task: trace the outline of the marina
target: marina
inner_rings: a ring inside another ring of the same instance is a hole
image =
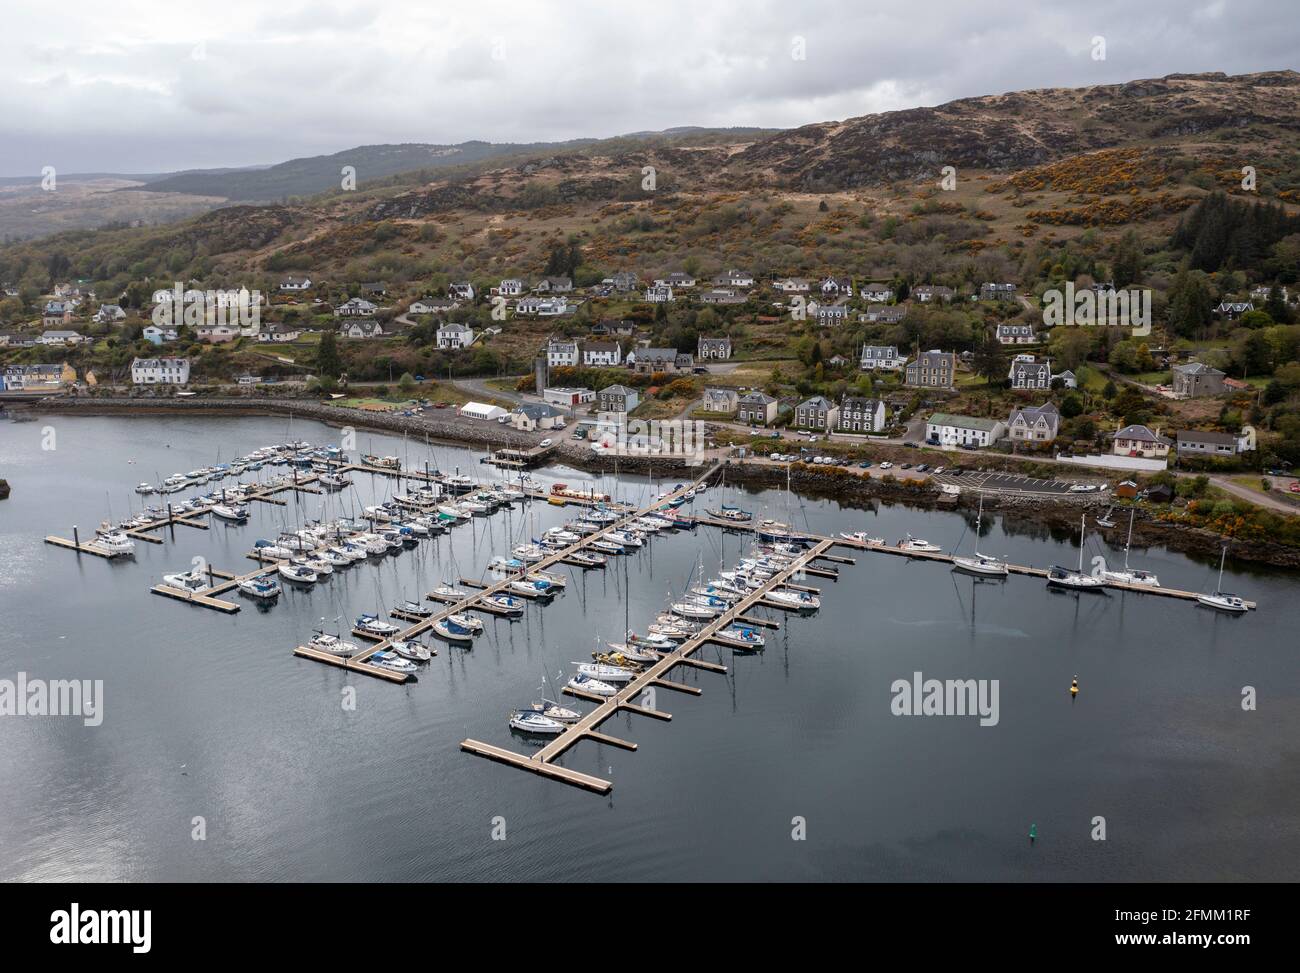
[[[1222,585],[1267,608],[1232,617],[1186,601],[1218,588],[1219,557],[1202,565],[1161,551],[1132,552],[1131,564],[1160,573],[1160,589],[1106,585],[1111,597],[1053,595],[1044,585],[1049,564],[1078,562],[1078,534],[1004,533],[1001,514],[984,509],[979,551],[994,551],[1012,567],[1006,581],[961,577],[952,558],[971,552],[971,515],[888,508],[860,511],[771,491],[716,490],[720,470],[700,469],[710,488],[676,513],[696,527],[654,531],[597,567],[571,561],[693,487],[540,467],[525,499],[326,574],[308,586],[281,580],[281,593],[267,600],[238,587],[268,575],[284,560],[260,553],[253,540],[347,519],[360,535],[388,528],[360,516],[436,479],[433,461],[413,475],[352,462],[343,491],[278,490],[280,504],[251,503],[246,525],[213,518],[206,529],[157,529],[127,558],[77,557],[74,548],[51,542],[41,576],[91,594],[88,616],[66,620],[70,637],[102,673],[132,672],[130,684],[114,679],[121,702],[110,734],[143,729],[160,703],[173,695],[190,713],[171,749],[190,775],[210,760],[200,750],[239,748],[279,809],[298,823],[318,816],[273,782],[278,750],[262,754],[267,731],[288,742],[341,805],[394,829],[396,818],[367,804],[366,787],[431,802],[458,835],[477,827],[440,781],[471,797],[466,811],[508,800],[514,828],[544,826],[559,850],[590,846],[625,856],[632,874],[654,874],[655,854],[637,852],[616,832],[592,834],[610,811],[627,825],[671,812],[668,793],[696,796],[744,818],[756,773],[779,782],[758,804],[795,807],[851,841],[834,804],[814,795],[826,767],[850,768],[845,780],[885,817],[890,841],[946,824],[941,804],[918,815],[911,802],[936,786],[911,780],[893,797],[877,792],[877,778],[892,779],[890,749],[914,754],[917,747],[888,716],[887,682],[972,646],[1005,681],[1004,695],[1034,685],[1034,699],[1080,675],[1079,707],[1145,687],[1193,686],[1180,658],[1193,630],[1209,634],[1215,678],[1242,683],[1227,647],[1286,623],[1292,613],[1267,575],[1235,575],[1230,552]],[[672,649],[653,641],[671,605],[727,594],[709,584],[772,543],[707,516],[724,502],[796,525],[805,547],[796,564],[715,610]],[[732,852],[758,844],[763,862],[793,864],[783,844],[765,844],[749,823],[728,834],[690,814],[704,836],[669,873],[753,874]],[[615,518],[526,564],[525,577],[539,572],[567,582],[557,593],[530,599],[489,562],[603,507]],[[1005,761],[1058,719],[1036,702],[1031,730],[1020,707],[1006,710],[1001,728],[980,732],[951,759]],[[110,484],[77,500],[54,484],[33,524],[97,523]],[[606,695],[574,687],[574,662],[603,667],[625,642],[631,676]],[[212,691],[247,694],[237,727],[224,722],[214,744],[193,736],[212,721],[203,702]],[[474,470],[472,487],[499,489],[516,475],[490,474],[466,452],[435,446],[442,470]],[[349,874],[420,875],[429,873],[375,847]],[[284,420],[240,423],[189,422],[238,433],[250,445],[284,438]],[[552,726],[521,716],[537,698],[563,701],[578,719]],[[331,727],[340,689],[356,684],[358,733]],[[1089,731],[1132,747],[1147,719],[1131,715]],[[870,733],[819,730],[813,747],[787,726],[842,724],[845,705]],[[202,556],[201,590],[190,593],[159,582],[164,574],[190,568]],[[449,642],[434,630],[455,615],[478,618],[483,630]],[[528,853],[531,872],[556,879],[572,872],[559,855]],[[364,613],[395,622],[397,631],[375,640],[351,634]],[[395,647],[410,640],[439,651],[404,670]],[[322,630],[355,646],[347,656],[312,646],[311,632]],[[368,453],[403,455],[402,440],[361,437]],[[899,550],[897,541],[910,535],[932,540],[940,551]],[[40,628],[21,607],[16,630],[30,641]],[[168,688],[147,704],[135,692],[161,679]],[[305,441],[328,442],[328,428],[295,430]],[[336,775],[370,765],[357,789]],[[1282,665],[1269,648],[1249,665]],[[1270,760],[1274,745],[1260,739],[1255,759]],[[865,538],[888,538],[886,545],[839,536],[862,529]],[[1124,532],[1118,531],[1113,564],[1123,564]],[[799,595],[819,599],[819,610],[800,610]],[[93,619],[102,636],[72,635]],[[290,837],[276,824],[268,839],[282,846]],[[189,874],[178,858],[158,874]],[[957,868],[973,867],[972,849],[962,849]],[[546,502],[565,483],[564,507]],[[1136,796],[1149,786],[1121,775]],[[141,478],[124,474],[114,495]],[[1104,542],[1088,531],[1089,550]]]

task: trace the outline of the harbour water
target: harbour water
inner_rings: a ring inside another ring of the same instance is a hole
[[[157,597],[148,588],[201,555],[219,569],[246,572],[252,541],[321,515],[321,496],[284,494],[288,507],[254,504],[249,525],[164,530],[165,545],[137,544],[135,560],[116,564],[43,544],[140,504],[131,487],[291,439],[335,443],[339,430],[284,418],[52,418],[0,425],[0,472],[14,491],[0,506],[0,677],[103,679],[104,722],[93,728],[74,718],[0,716],[0,879],[165,880],[1288,880],[1300,858],[1300,670],[1294,659],[1300,612],[1296,575],[1227,571],[1223,587],[1258,601],[1260,610],[1231,618],[1183,601],[1126,593],[1063,595],[1026,576],[990,584],[952,573],[947,566],[864,552],[833,581],[808,578],[823,594],[819,614],[786,617],[761,654],[709,649],[701,656],[728,665],[726,676],[679,667],[671,678],[702,688],[700,698],[660,690],[671,723],[622,714],[601,729],[640,744],[636,754],[582,741],[562,763],[614,782],[612,794],[600,797],[460,752],[465,737],[526,751],[532,745],[506,728],[507,712],[623,630],[625,614],[640,632],[701,563],[707,573],[746,550],[746,540],[711,528],[657,536],[640,553],[572,577],[566,592],[515,622],[491,619],[471,650],[444,645],[413,684],[396,686],[291,655],[321,625],[331,630],[457,576],[481,577],[489,558],[574,514],[539,502],[468,523],[413,550],[339,571],[309,591],[289,590],[267,611],[232,592],[244,610],[229,616]],[[865,510],[768,491],[725,497],[823,534],[862,529],[893,542],[910,532],[949,549],[972,549],[972,515],[888,506]],[[891,685],[917,671],[926,678],[999,680],[999,719],[894,716]],[[1077,564],[1077,537],[1004,532],[1000,517],[986,511],[980,549],[1026,565]],[[360,432],[357,451],[404,456],[409,464],[500,477],[468,450]],[[1156,548],[1132,555],[1170,587],[1213,591],[1217,566]],[[358,509],[393,492],[392,480],[360,474],[344,502]],[[598,489],[644,503],[666,484],[604,477]],[[537,471],[538,480],[588,483],[588,474],[560,468]],[[1086,553],[1122,561],[1122,553],[1090,537]],[[1257,709],[1242,710],[1246,686],[1257,693]],[[343,707],[345,686],[356,688],[355,710]]]

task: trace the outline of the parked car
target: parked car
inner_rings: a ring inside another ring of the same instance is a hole
[[[915,468],[917,472],[921,472],[923,473],[929,470],[929,466],[925,463],[920,463]]]
[[[553,444],[553,440],[549,438],[544,438],[539,442],[539,447],[544,448],[550,448]]]
[[[901,468],[910,470],[912,468],[912,464],[909,462],[905,462],[901,464]]]
[[[872,461],[863,461],[858,464],[859,468],[866,469],[870,468],[872,465]]]
[[[880,465],[880,469],[885,470],[891,469],[893,466],[892,462],[888,461],[883,461]]]
[[[917,443],[912,441],[906,441],[902,444],[908,448],[919,448]]]
[[[1294,493],[1300,493],[1300,481],[1293,481],[1289,486],[1289,492]]]
[[[935,475],[939,475],[943,474],[945,470],[945,466],[938,466],[933,471]]]

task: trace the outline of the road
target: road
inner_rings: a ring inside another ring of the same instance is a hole
[[[1213,486],[1223,490],[1233,496],[1278,512],[1294,515],[1300,515],[1300,505],[1273,494],[1289,491],[1291,483],[1296,482],[1292,477],[1267,477],[1275,485],[1271,493],[1263,493],[1233,482],[1229,477],[1221,475],[1210,475],[1209,480]],[[1176,477],[1194,477],[1199,475],[1193,472],[1175,472]]]

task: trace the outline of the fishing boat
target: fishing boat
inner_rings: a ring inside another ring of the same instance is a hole
[[[413,662],[400,657],[395,651],[381,651],[373,654],[365,660],[368,664],[401,674],[412,675],[419,670]]]
[[[443,477],[443,484],[449,493],[456,495],[465,494],[474,491],[478,485],[473,478],[467,475],[457,473]]]
[[[309,647],[334,655],[344,657],[350,657],[359,651],[357,645],[343,640],[337,636],[318,631],[309,642]]]
[[[281,593],[282,589],[277,579],[273,575],[268,574],[246,579],[238,584],[239,590],[248,596],[267,601],[277,598]]]
[[[433,656],[431,649],[417,640],[396,640],[391,643],[391,649],[401,657],[410,661],[422,663],[429,662]]]
[[[1155,587],[1160,587],[1157,575],[1151,572],[1129,567],[1129,553],[1134,523],[1135,509],[1130,509],[1130,521],[1124,549],[1124,567],[1122,571],[1105,570],[1102,575],[1108,582]]]
[[[898,548],[905,551],[916,552],[937,553],[942,551],[941,547],[920,538],[915,538],[908,534],[906,538],[898,543]]]
[[[206,579],[200,570],[196,568],[189,572],[164,575],[162,581],[165,586],[190,593],[197,593],[205,590],[208,586]]]
[[[363,463],[369,466],[387,470],[397,471],[401,469],[401,463],[399,458],[395,456],[378,456],[370,454],[363,454],[361,458]]]
[[[133,556],[135,551],[135,542],[128,537],[124,532],[114,529],[101,529],[88,546],[92,546],[112,558]]]
[[[751,521],[753,516],[752,512],[744,510],[735,505],[722,504],[719,509],[707,511],[710,516],[716,519],[733,523],[746,523]]]
[[[870,535],[864,531],[856,531],[854,532],[840,532],[839,536],[847,540],[853,541],[871,546],[883,546],[885,542],[884,538]]]
[[[1079,564],[1077,569],[1069,569],[1054,565],[1049,570],[1047,580],[1048,586],[1068,590],[1085,590],[1103,592],[1106,584],[1105,578],[1092,576],[1083,572],[1084,540],[1086,528],[1086,515],[1081,515],[1081,528]]]
[[[1198,604],[1228,613],[1239,614],[1248,611],[1249,607],[1243,598],[1235,594],[1222,592],[1222,580],[1226,555],[1226,545],[1221,552],[1221,563],[1215,592],[1211,594],[1199,594],[1197,600]]]
[[[968,573],[982,576],[1007,577],[1009,573],[1008,565],[1003,561],[991,556],[980,553],[977,547],[971,556],[954,556],[953,561],[954,569]],[[975,535],[977,546],[982,520],[982,504],[983,496],[981,493],[975,528]]]
[[[357,617],[354,628],[358,631],[383,638],[387,638],[397,634],[399,630],[398,626],[382,621],[376,614],[363,613]]]
[[[730,628],[716,632],[713,637],[715,641],[733,648],[751,650],[762,649],[765,645],[765,637],[754,629],[740,626],[735,626]]]
[[[316,583],[318,576],[316,572],[303,565],[291,563],[281,563],[277,569],[280,576],[286,580],[300,584],[309,585]]]
[[[436,620],[433,624],[432,631],[439,637],[451,642],[466,643],[472,642],[475,633],[468,628],[459,624],[449,617]]]
[[[614,685],[592,678],[580,672],[568,679],[568,686],[580,692],[602,696],[608,696],[615,695],[618,691]]]
[[[509,725],[512,729],[528,733],[547,735],[555,735],[563,732],[566,728],[565,724],[557,720],[552,719],[532,709],[512,711],[509,718]]]

